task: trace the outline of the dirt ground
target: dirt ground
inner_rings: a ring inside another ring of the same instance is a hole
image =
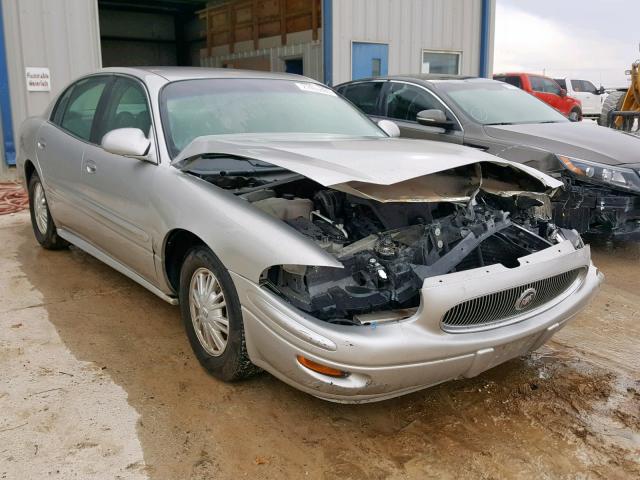
[[[25,212],[0,218],[0,479],[52,478],[193,479],[258,478],[262,479],[557,478],[640,478],[640,245],[594,246],[594,260],[607,276],[604,287],[590,307],[540,351],[498,367],[473,379],[455,381],[407,396],[375,404],[347,406],[323,402],[291,388],[265,373],[241,384],[222,384],[206,374],[193,357],[181,324],[178,311],[123,276],[78,250],[50,252],[37,247]]]

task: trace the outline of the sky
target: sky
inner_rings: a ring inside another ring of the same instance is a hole
[[[615,87],[627,86],[629,82],[625,73],[634,61],[640,58],[640,0],[497,0],[494,72],[519,71],[545,74],[552,77],[573,77],[592,81],[596,86]]]

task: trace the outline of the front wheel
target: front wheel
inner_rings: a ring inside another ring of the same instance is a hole
[[[246,349],[243,321],[238,296],[228,271],[211,250],[203,246],[193,248],[187,255],[181,268],[179,296],[181,313],[189,341],[196,356],[204,368],[214,376],[225,381],[235,381],[252,375],[259,370],[250,362]]]
[[[583,117],[582,111],[578,108],[575,108],[570,111],[568,118],[572,121],[575,122],[582,121]]]
[[[32,227],[36,238],[40,245],[46,249],[55,250],[66,248],[69,244],[65,240],[58,236],[57,230],[50,212],[42,183],[37,172],[33,172],[28,185],[28,191],[30,212]]]

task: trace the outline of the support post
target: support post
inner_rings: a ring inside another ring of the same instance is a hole
[[[322,44],[323,48],[323,79],[325,84],[332,87],[333,79],[333,39],[332,24],[333,16],[332,12],[333,0],[322,0],[322,34],[323,40]]]
[[[7,165],[16,165],[16,152],[14,138],[12,114],[7,63],[4,24],[2,4],[0,0],[0,110],[5,161]]]
[[[489,67],[490,49],[489,47],[491,31],[491,6],[492,0],[482,0],[481,11],[480,57],[479,77],[489,77]]]

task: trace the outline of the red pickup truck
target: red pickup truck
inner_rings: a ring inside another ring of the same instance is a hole
[[[573,121],[578,121],[582,120],[582,105],[580,100],[567,96],[567,92],[553,79],[540,75],[524,73],[504,73],[502,74],[494,74],[494,80],[502,81],[515,86],[535,96],[556,109]]]

